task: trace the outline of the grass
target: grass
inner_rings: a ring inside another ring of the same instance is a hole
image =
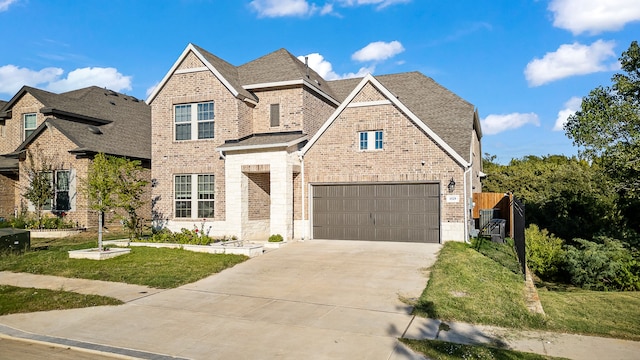
[[[545,311],[549,319],[547,327],[552,330],[584,334],[589,334],[640,341],[640,292],[607,292],[593,291],[571,288],[564,290],[552,290],[545,288],[539,288],[538,293]]]
[[[448,242],[442,247],[437,261],[431,270],[430,279],[425,290],[415,306],[415,315],[445,320],[494,325],[513,328],[541,327],[546,321],[542,316],[530,313],[526,307],[523,295],[523,280],[522,276],[511,271],[490,258],[478,252],[466,244],[457,242]]]
[[[241,255],[197,253],[179,249],[161,249],[141,247],[135,247],[128,255],[100,261],[81,259],[69,259],[67,251],[92,247],[96,247],[96,241],[86,242],[93,237],[87,233],[80,236],[54,240],[44,239],[35,239],[32,243],[32,249],[42,248],[43,250],[31,251],[21,255],[10,254],[0,255],[0,271],[8,271],[52,275],[73,278],[79,278],[119,282],[142,285],[158,288],[173,288],[196,281],[244,261],[249,258]]]
[[[511,250],[509,245],[497,245],[489,242],[475,246],[478,250],[466,244],[453,242],[446,242],[442,249],[437,261],[431,270],[431,277],[422,295],[415,305],[414,314],[449,321],[456,321],[499,326],[518,329],[535,329],[620,338],[640,341],[640,292],[604,292],[590,291],[574,288],[548,286],[537,290],[547,316],[532,314],[526,308],[523,297],[524,291],[523,277],[517,269],[517,262],[507,256]]]
[[[58,310],[107,305],[119,305],[124,303],[113,298],[95,295],[87,295],[64,291],[56,291],[44,289],[13,287],[15,286],[0,285],[0,316],[9,314],[41,311]]]
[[[416,351],[424,354],[427,358],[435,360],[481,359],[512,360],[520,359],[527,360],[560,359],[553,357],[504,349],[480,345],[466,345],[434,340],[424,340],[400,339],[400,341]]]

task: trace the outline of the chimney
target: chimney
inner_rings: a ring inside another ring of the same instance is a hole
[[[310,77],[309,73],[308,56],[305,56],[305,61],[306,71],[306,75],[308,79]]]

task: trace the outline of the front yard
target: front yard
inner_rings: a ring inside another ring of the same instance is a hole
[[[509,246],[498,247],[490,243],[480,252],[466,244],[449,242],[443,246],[436,263],[431,270],[431,276],[427,286],[416,305],[415,311],[417,315],[440,319],[444,321],[456,321],[505,327],[519,329],[535,329],[619,338],[640,341],[640,292],[607,292],[589,291],[576,288],[539,288],[538,291],[546,316],[530,313],[526,308],[523,295],[524,287],[522,275],[513,272],[515,258],[508,256]]]
[[[0,271],[22,272],[66,277],[119,282],[142,285],[157,288],[173,288],[196,281],[245,261],[247,257],[241,255],[196,253],[179,249],[161,249],[141,247],[134,247],[129,255],[101,261],[89,260],[70,259],[66,251],[96,247],[89,234],[64,239],[44,240],[33,239],[32,250],[22,255],[14,255],[8,254],[0,256]]]

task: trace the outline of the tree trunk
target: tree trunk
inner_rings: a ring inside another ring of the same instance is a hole
[[[102,242],[103,228],[103,222],[104,212],[102,211],[99,212],[98,229],[98,249],[101,253],[103,250]]]

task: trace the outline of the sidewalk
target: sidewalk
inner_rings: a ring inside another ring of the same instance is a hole
[[[84,322],[71,321],[75,313],[82,314],[81,318],[99,318],[101,313],[112,310],[96,308],[79,309],[75,311],[26,314],[17,315],[17,321],[10,321],[11,315],[0,317],[0,337],[5,337],[63,345],[71,345],[75,348],[129,356],[133,358],[161,358],[161,355],[150,352],[123,352],[132,346],[120,342],[118,336],[110,336],[110,326],[117,326],[122,319],[135,320],[138,315],[147,322],[167,325],[169,320],[186,328],[204,326],[215,318],[207,319],[200,307],[192,320],[183,313],[170,314],[178,309],[167,307],[167,301],[183,300],[188,303],[193,301],[187,297],[187,293],[200,294],[197,299],[209,303],[210,298],[202,298],[202,289],[195,285],[169,290],[161,290],[140,286],[109,282],[66,278],[18,273],[0,272],[0,284],[71,291],[115,297],[128,303],[120,312],[128,313],[125,309],[132,306],[130,315],[95,328],[101,335],[90,341],[80,339],[70,333],[49,333],[45,325],[57,324],[51,330],[59,328],[64,323],[72,329]],[[434,339],[465,344],[486,344],[521,351],[574,359],[637,359],[640,352],[640,342],[598,337],[538,331],[521,331],[489,326],[449,322],[444,323],[438,320],[407,316],[406,330],[403,335],[401,330],[395,335],[413,339]],[[255,329],[255,323],[243,325],[245,319],[235,316],[224,318],[233,322],[237,331]],[[396,353],[392,358],[418,359],[421,357],[402,349],[396,349]],[[157,306],[149,307],[150,302],[160,302],[162,311],[156,313]],[[301,331],[301,324],[279,324]],[[161,343],[155,344],[151,340],[147,350],[158,349]],[[281,310],[290,309],[296,303],[291,303]],[[32,327],[22,328],[28,323],[32,323]],[[163,337],[157,337],[155,341],[162,341]],[[173,358],[178,353],[164,358]],[[97,344],[94,339],[102,339]],[[253,298],[252,303],[259,299]]]
[[[441,322],[440,320],[415,317],[404,336],[411,339],[434,339],[462,344],[483,344],[525,352],[572,359],[631,359],[638,359],[640,352],[640,342],[609,338],[562,333],[539,331],[525,331],[489,326],[450,322]]]
[[[84,294],[105,296],[115,298],[125,302],[129,302],[164,291],[166,289],[157,289],[144,286],[95,280],[79,279],[45,275],[37,275],[26,273],[16,273],[5,271],[0,271],[0,284],[29,288],[39,288],[51,290],[62,290]]]

